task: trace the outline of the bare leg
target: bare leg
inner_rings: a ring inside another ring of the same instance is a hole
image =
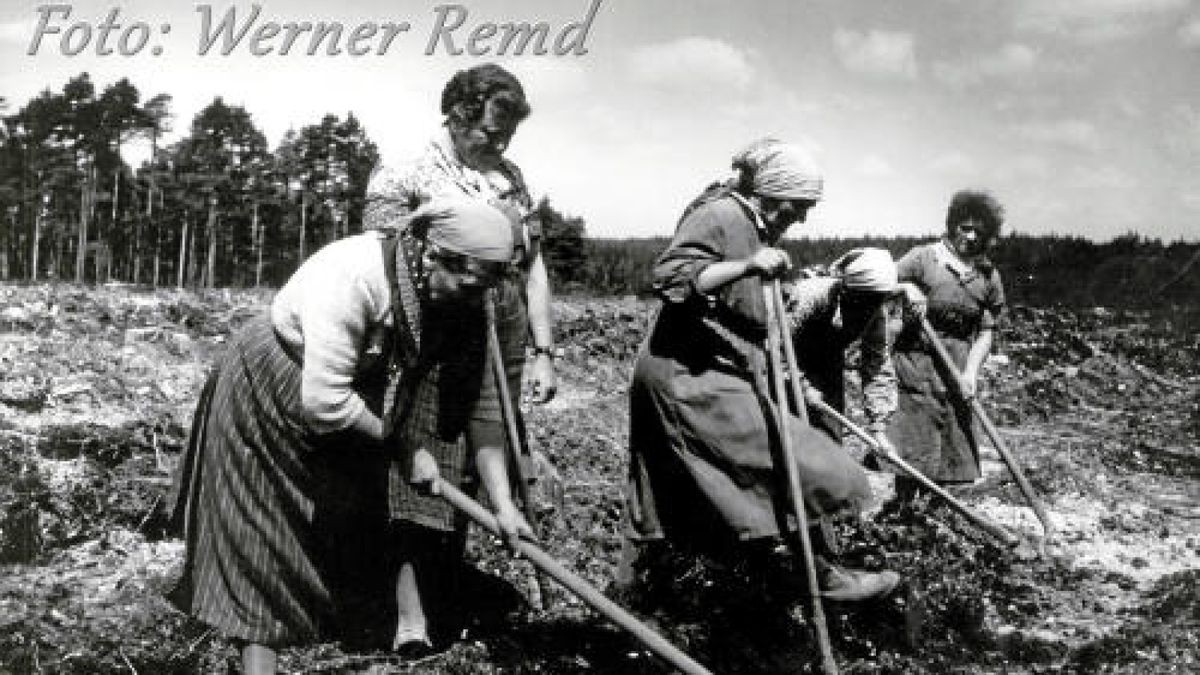
[[[428,640],[428,625],[417,581],[415,568],[413,562],[407,561],[402,564],[397,576],[395,592],[398,614],[397,626],[393,642],[393,649],[397,649],[405,643],[415,640]]]
[[[241,649],[242,663],[242,668],[244,675],[274,675],[276,671],[276,653],[273,648],[257,643],[245,643]]]

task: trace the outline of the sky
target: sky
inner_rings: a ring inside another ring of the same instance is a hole
[[[709,182],[728,176],[731,155],[755,138],[772,136],[805,144],[815,152],[825,175],[826,197],[790,236],[931,236],[942,231],[946,203],[956,189],[989,188],[1006,206],[1008,232],[1071,235],[1102,241],[1131,232],[1168,241],[1200,241],[1200,0],[601,0],[585,24],[595,0],[462,0],[458,3],[405,0],[264,0],[248,34],[267,23],[341,22],[341,54],[307,53],[307,37],[282,54],[279,35],[259,43],[271,53],[254,56],[248,36],[223,55],[220,37],[202,54],[204,7],[217,25],[232,12],[241,27],[256,7],[250,0],[79,0],[53,12],[37,10],[51,0],[6,0],[0,8],[0,92],[13,112],[44,88],[58,91],[69,78],[87,71],[99,88],[127,76],[146,99],[160,92],[172,95],[174,138],[214,96],[246,109],[271,142],[328,114],[358,116],[388,164],[411,158],[440,128],[440,89],[456,70],[491,61],[500,63],[522,79],[533,109],[508,150],[534,190],[563,212],[584,218],[590,237],[670,236],[682,207]],[[547,53],[499,54],[485,24],[547,23]],[[409,23],[379,55],[381,30],[356,42],[370,54],[347,54],[350,32],[362,24]],[[441,39],[426,53],[439,17],[462,24],[450,32],[458,56]],[[114,53],[99,55],[101,26],[114,8],[117,25],[105,43]],[[471,30],[481,31],[476,46],[491,53],[475,56],[464,50]],[[34,44],[43,16],[47,32]],[[568,53],[554,53],[556,37]]]

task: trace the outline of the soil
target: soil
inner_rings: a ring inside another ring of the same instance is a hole
[[[1045,507],[1056,533],[1050,542],[997,453],[985,451],[985,478],[955,496],[1021,537],[1022,545],[1008,550],[933,497],[898,506],[890,474],[871,473],[876,500],[862,521],[840,525],[843,564],[897,570],[905,580],[891,597],[869,603],[824,605],[836,659],[842,673],[1180,673],[1200,671],[1200,312],[1187,308],[1158,313],[1016,307],[985,377],[982,398]],[[0,287],[0,673],[235,673],[237,653],[229,642],[174,610],[163,597],[179,574],[182,544],[166,535],[165,498],[202,379],[229,334],[265,307],[269,294],[257,292],[191,292],[39,285]],[[670,550],[629,589],[611,588],[621,542],[627,423],[626,387],[632,360],[654,306],[641,300],[605,298],[557,301],[559,395],[548,406],[526,406],[532,443],[558,467],[561,491],[542,484],[535,492],[542,546],[555,557],[716,673],[819,672],[803,572],[787,551],[774,551],[755,567]],[[332,673],[665,673],[671,669],[558,587],[539,610],[526,601],[533,587],[530,564],[510,558],[491,536],[474,529],[468,549],[471,624],[446,651],[418,663],[405,663],[371,640],[311,645],[281,652],[280,671]]]

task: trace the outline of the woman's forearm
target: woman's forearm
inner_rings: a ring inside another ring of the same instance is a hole
[[[486,490],[493,508],[499,508],[503,505],[513,505],[510,484],[507,467],[507,453],[503,447],[495,445],[487,445],[477,450],[475,458],[478,475]]]
[[[542,256],[539,251],[530,268],[525,289],[528,308],[529,325],[533,346],[538,347],[551,347],[553,338],[552,331],[551,300],[551,292],[548,275]]]
[[[993,331],[989,329],[984,329],[977,337],[972,344],[962,373],[973,380],[977,377],[986,358],[992,348],[994,337]]]
[[[536,535],[529,523],[513,501],[507,467],[507,457],[502,443],[489,442],[482,445],[476,452],[476,461],[477,471],[483,483],[496,516],[499,533],[510,547],[516,548],[520,539],[535,539]]]
[[[374,441],[383,441],[383,426],[381,418],[368,409],[364,408],[351,425],[350,428]]]
[[[747,276],[751,273],[752,266],[748,260],[734,260],[713,263],[704,268],[696,278],[696,288],[703,293],[709,293],[732,282]]]

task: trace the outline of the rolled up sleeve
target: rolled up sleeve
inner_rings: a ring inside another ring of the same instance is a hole
[[[726,245],[724,229],[720,221],[710,209],[700,208],[685,218],[669,247],[656,261],[653,270],[653,285],[656,292],[667,302],[682,303],[696,296],[708,298],[696,286],[697,279],[703,270],[712,264],[725,259]]]

